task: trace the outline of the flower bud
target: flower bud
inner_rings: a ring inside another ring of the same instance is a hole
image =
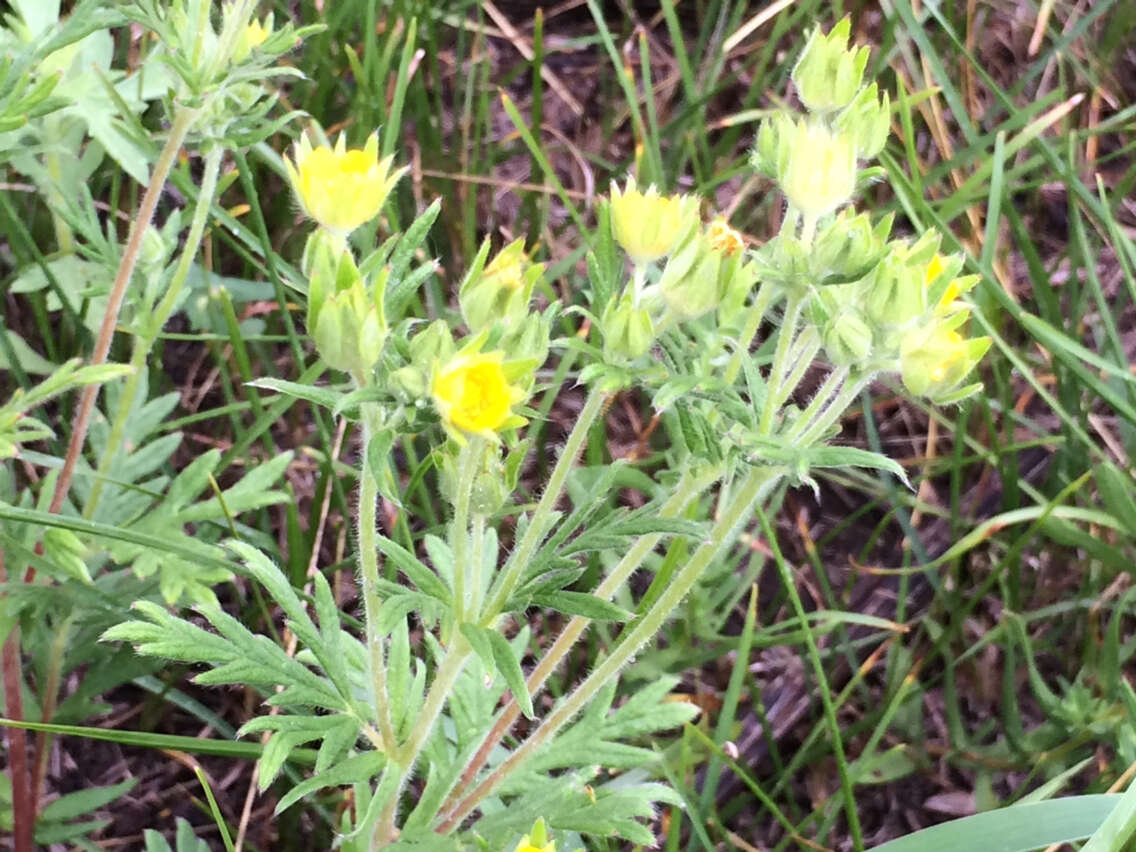
[[[821,230],[813,244],[812,258],[814,273],[820,284],[828,285],[853,282],[865,277],[883,257],[886,250],[886,240],[894,217],[890,214],[874,228],[867,213],[853,216],[842,210],[828,226]]]
[[[668,259],[659,283],[660,291],[670,310],[681,319],[693,319],[713,309],[719,300],[719,270],[724,254],[715,249],[706,234],[696,232],[688,237],[679,249]]]
[[[309,329],[321,357],[332,368],[345,371],[357,377],[365,375],[380,358],[385,341],[387,328],[381,313],[381,307],[368,297],[363,281],[359,279],[348,289],[338,291],[325,298],[314,329]]]
[[[93,582],[83,556],[86,552],[86,548],[75,534],[69,530],[57,528],[48,528],[43,535],[44,556],[64,573],[89,585]]]
[[[900,351],[900,369],[904,385],[913,394],[927,397],[933,401],[948,401],[988,349],[991,343],[990,338],[964,339],[954,328],[965,319],[965,314],[960,314],[956,319],[942,323],[929,329],[923,328],[913,330],[904,337]]]
[[[835,210],[849,200],[854,190],[857,171],[854,139],[844,133],[834,133],[820,123],[800,121],[794,127],[787,161],[778,178],[781,187],[791,204],[806,216],[819,218]]]
[[[544,265],[531,263],[524,251],[524,239],[518,239],[501,250],[479,274],[464,281],[459,291],[459,304],[468,328],[475,333],[501,320],[507,325],[527,316],[534,287],[543,273]]]
[[[837,123],[837,130],[854,137],[858,159],[872,159],[882,151],[890,131],[890,101],[886,91],[879,100],[877,84],[873,83],[866,88],[862,89],[853,101],[842,113]]]
[[[651,263],[669,255],[690,231],[698,226],[697,199],[685,196],[660,196],[653,186],[644,193],[638,190],[633,176],[622,191],[613,184],[610,201],[612,226],[615,238],[636,264]]]
[[[720,267],[719,280],[719,303],[716,311],[719,328],[732,330],[741,328],[746,304],[758,280],[756,264],[742,254],[738,254],[724,259]]]
[[[865,307],[869,321],[875,326],[890,329],[902,327],[926,311],[926,296],[922,267],[909,265],[902,256],[893,253],[877,266],[867,284]]]
[[[603,338],[603,347],[605,358],[611,362],[620,363],[634,360],[646,354],[654,343],[656,335],[649,311],[644,307],[635,306],[632,293],[624,293],[623,295],[613,296],[604,311],[600,321]]]
[[[791,75],[801,100],[810,110],[823,112],[843,108],[851,102],[860,88],[869,55],[868,48],[864,47],[849,50],[850,19],[845,17],[826,36],[817,25]]]
[[[264,43],[273,34],[273,17],[271,12],[262,24],[258,19],[252,19],[244,30],[239,34],[233,54],[233,60],[239,63],[248,57],[252,50]]]
[[[542,314],[530,313],[512,325],[498,343],[500,347],[510,358],[532,360],[542,365],[547,359],[550,346],[550,329],[551,313]]]
[[[871,354],[873,338],[872,330],[857,310],[845,309],[835,316],[830,322],[824,332],[823,341],[826,354],[831,363],[837,366],[849,366],[865,361]]]

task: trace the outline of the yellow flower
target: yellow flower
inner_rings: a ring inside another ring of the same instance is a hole
[[[624,190],[614,185],[611,194],[611,216],[615,238],[636,264],[647,264],[669,255],[689,229],[695,226],[697,219],[696,200],[682,196],[660,196],[654,187],[649,187],[646,193],[639,191],[634,178],[629,178]]]
[[[935,314],[940,316],[948,314],[958,307],[956,303],[961,297],[975,286],[980,279],[980,276],[971,276],[953,277],[962,263],[936,253],[927,264],[924,277],[925,287],[931,292],[941,292],[935,300],[933,308]],[[944,274],[950,276],[945,285],[937,283]]]
[[[933,327],[913,330],[906,335],[900,346],[900,372],[904,384],[911,393],[936,400],[949,398],[986,352],[991,342],[989,338],[966,339],[955,328],[967,319],[964,311]]]
[[[727,255],[732,256],[742,251],[745,247],[744,239],[740,233],[728,225],[724,220],[719,219],[711,222],[707,229],[707,238],[712,248]]]
[[[524,398],[524,391],[511,384],[503,360],[503,352],[479,354],[459,354],[442,369],[435,369],[431,390],[435,406],[447,427],[461,432],[492,437],[497,431],[524,424],[524,419],[512,413],[512,406]]]
[[[265,27],[258,19],[253,19],[246,28],[245,37],[246,43],[250,49],[258,46],[264,42],[270,34],[270,30]]]
[[[857,174],[855,140],[846,133],[834,133],[822,124],[800,122],[793,128],[793,136],[788,142],[787,163],[778,178],[782,189],[792,205],[807,216],[818,218],[831,212],[847,202],[853,193]]]
[[[393,156],[378,160],[378,136],[372,133],[363,149],[346,149],[344,135],[340,136],[334,149],[324,146],[313,148],[306,137],[301,138],[295,149],[295,164],[285,158],[285,168],[306,214],[328,230],[345,236],[377,215],[394,185],[407,169],[403,168],[391,171]]]

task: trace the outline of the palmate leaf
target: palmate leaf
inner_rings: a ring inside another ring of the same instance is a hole
[[[688,702],[667,700],[678,680],[665,678],[636,691],[622,706],[608,713],[615,691],[614,684],[600,694],[577,722],[565,730],[526,764],[531,772],[546,772],[557,769],[602,765],[612,767],[630,767],[646,765],[656,760],[658,755],[649,749],[634,746],[622,741],[635,737],[642,737],[681,726],[699,714],[698,708]],[[508,781],[507,791],[522,788],[531,780],[531,774],[523,772]]]
[[[604,837],[617,837],[648,847],[655,845],[656,838],[643,822],[655,816],[658,803],[681,805],[681,799],[674,791],[662,784],[621,778],[605,784],[595,783],[595,771],[551,778],[544,776],[532,779],[523,794],[510,800],[506,807],[484,816],[474,824],[472,831],[489,842],[491,848],[508,848],[541,817],[553,831],[567,831]]]

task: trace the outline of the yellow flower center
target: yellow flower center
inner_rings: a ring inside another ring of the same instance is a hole
[[[249,23],[246,32],[246,42],[250,48],[258,46],[266,40],[269,34],[268,31],[259,20],[254,20]]]
[[[742,251],[745,246],[742,235],[722,220],[715,220],[707,228],[707,238],[712,248],[727,255],[732,256]]]
[[[461,362],[444,370],[436,378],[433,391],[442,415],[454,426],[466,432],[479,433],[498,430],[509,417],[512,400],[512,391],[499,360],[492,359]]]

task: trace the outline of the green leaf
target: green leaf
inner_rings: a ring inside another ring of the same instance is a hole
[[[1030,852],[1049,845],[1069,843],[1087,838],[1097,831],[1121,800],[1121,795],[1091,795],[1064,798],[1009,807],[977,814],[931,827],[873,848],[870,852],[971,852],[996,849],[1000,852]]]
[[[288,396],[307,401],[334,410],[345,394],[341,392],[325,387],[299,383],[267,377],[263,377],[247,383],[251,387],[269,390]]]
[[[108,804],[133,788],[138,781],[135,777],[112,786],[87,789],[64,795],[44,807],[39,818],[45,822],[60,822],[84,816]]]
[[[610,602],[590,594],[570,591],[552,591],[534,595],[532,599],[533,604],[553,609],[566,614],[583,616],[592,620],[622,622],[631,619],[634,614]]]
[[[280,800],[274,810],[277,815],[305,796],[317,790],[332,786],[343,786],[368,782],[383,769],[386,761],[385,756],[377,752],[367,752],[347,758],[334,767],[301,782],[286,793]]]
[[[439,577],[407,550],[400,545],[385,536],[379,535],[376,542],[380,551],[398,567],[421,592],[437,599],[448,606],[450,602],[450,592]]]

